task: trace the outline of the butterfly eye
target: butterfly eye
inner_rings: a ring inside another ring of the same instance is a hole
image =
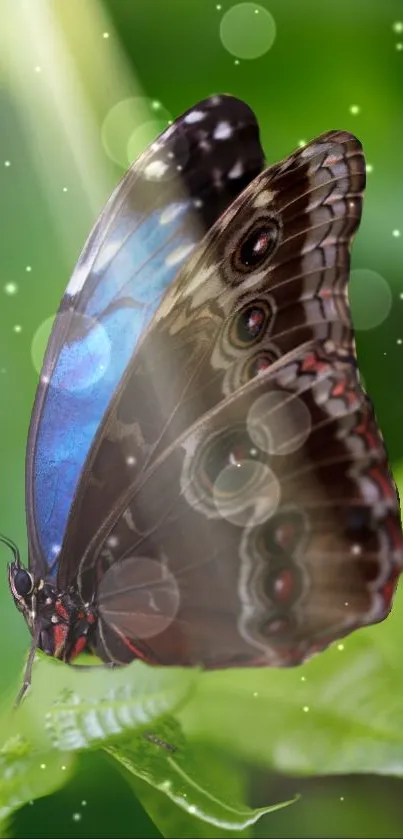
[[[23,598],[27,596],[32,592],[33,588],[33,578],[31,574],[25,569],[19,568],[14,575],[13,580],[13,584],[15,592],[18,597]]]
[[[278,226],[273,220],[269,220],[254,226],[247,234],[239,247],[237,259],[240,268],[248,268],[252,269],[261,266],[264,261],[272,254],[277,244],[279,232]]]
[[[230,342],[237,347],[242,348],[253,345],[262,339],[266,332],[271,316],[271,310],[267,303],[259,300],[256,304],[250,304],[235,314],[230,326],[229,335]]]

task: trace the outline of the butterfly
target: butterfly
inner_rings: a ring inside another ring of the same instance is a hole
[[[16,545],[9,569],[10,592],[33,634],[24,687],[28,685],[35,648],[68,662],[87,649],[105,662],[122,665],[138,658],[156,664],[211,667],[296,665],[353,630],[386,618],[403,564],[403,543],[398,496],[373,408],[360,380],[347,290],[351,243],[360,223],[366,167],[360,142],[348,132],[329,131],[266,169],[255,115],[243,101],[225,95],[210,97],[182,115],[135,162],[112,195],[88,239],[63,298],[47,348],[32,415],[26,458],[26,501],[30,567],[24,569]]]

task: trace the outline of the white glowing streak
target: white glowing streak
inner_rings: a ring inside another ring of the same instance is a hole
[[[16,104],[48,202],[61,245],[65,248],[70,262],[72,252],[76,255],[98,214],[113,188],[115,178],[102,152],[99,128],[91,100],[96,90],[97,102],[105,95],[105,109],[110,103],[111,90],[115,102],[127,96],[128,89],[135,95],[143,95],[136,80],[121,56],[112,25],[97,0],[91,0],[78,4],[56,4],[51,0],[3,0],[3,24],[0,30],[0,53],[10,94]],[[106,30],[112,35],[107,41],[101,35]],[[108,60],[99,54],[108,49]],[[67,183],[69,199],[62,189]],[[66,212],[66,201],[71,202]],[[40,65],[41,73],[34,71]],[[86,51],[79,45],[84,42]]]

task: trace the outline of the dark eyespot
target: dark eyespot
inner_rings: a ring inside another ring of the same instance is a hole
[[[33,589],[33,579],[31,574],[27,570],[19,568],[15,573],[13,579],[13,585],[17,596],[21,597],[25,597],[31,593]]]
[[[247,432],[241,428],[237,429],[229,429],[223,434],[214,439],[206,451],[202,461],[204,480],[210,488],[215,485],[220,475],[220,493],[225,493],[228,482],[227,492],[233,494],[242,489],[245,483],[249,479],[251,462],[258,459],[256,450]]]
[[[265,372],[271,367],[273,363],[277,360],[278,356],[270,351],[266,351],[258,353],[248,360],[247,364],[245,366],[245,382]]]
[[[297,548],[306,529],[304,518],[297,510],[290,510],[283,512],[279,511],[261,531],[261,551],[268,554],[272,557],[278,557],[291,556]]]
[[[268,221],[260,224],[252,229],[248,233],[239,247],[238,260],[242,267],[255,268],[262,264],[273,251],[278,241],[278,226],[272,221]]]
[[[229,330],[229,340],[236,347],[243,348],[250,346],[260,341],[266,333],[272,312],[268,304],[262,301],[251,304],[236,312],[231,322]]]

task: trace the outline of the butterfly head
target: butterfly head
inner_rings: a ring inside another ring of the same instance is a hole
[[[77,591],[70,590],[61,594],[55,585],[41,578],[37,578],[23,566],[17,546],[7,538],[0,535],[0,540],[10,548],[13,554],[13,559],[8,566],[8,577],[9,585],[16,607],[23,614],[32,636],[31,650],[29,655],[23,687],[20,692],[17,702],[19,702],[30,682],[30,673],[33,659],[36,649],[40,649],[49,655],[69,662],[86,648],[89,634],[96,620],[95,614],[89,605],[84,605]]]
[[[37,592],[39,587],[43,585],[43,581],[36,582],[33,576],[20,562],[19,557],[8,564],[8,575],[9,587],[13,597],[15,605],[24,616],[31,631],[33,630],[35,623]]]

